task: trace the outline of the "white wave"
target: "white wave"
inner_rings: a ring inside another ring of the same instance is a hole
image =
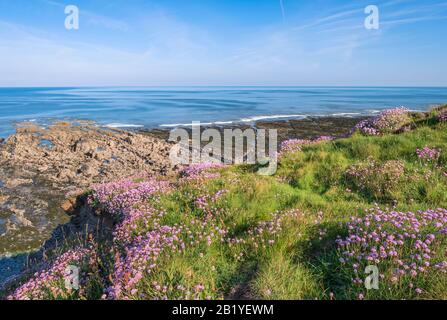
[[[213,125],[224,125],[228,124],[239,123],[254,122],[262,120],[284,119],[299,118],[305,118],[309,116],[318,117],[326,117],[331,115],[334,116],[354,116],[361,115],[361,113],[335,113],[333,114],[329,114],[307,115],[301,114],[281,115],[283,114],[275,115],[263,115],[250,117],[232,121],[220,121],[204,123],[200,123],[200,125],[206,125],[204,126]],[[158,125],[161,127],[173,128],[176,127],[191,127],[193,123],[176,123],[172,124],[164,124]]]
[[[234,122],[232,121],[217,121],[213,123],[215,124],[222,125],[227,124],[231,124]]]
[[[334,113],[330,115],[334,116],[348,116],[361,115],[361,113]]]
[[[180,127],[191,126],[191,123],[187,124],[164,124],[158,125],[161,127]]]
[[[300,114],[298,115],[274,115],[256,116],[252,116],[254,117],[240,119],[240,122],[252,122],[261,120],[274,119],[294,118],[302,117],[306,117],[306,115],[302,115]]]
[[[138,128],[145,127],[142,125],[133,124],[115,123],[111,123],[106,125],[105,126],[105,127],[112,128]]]
[[[168,124],[164,124],[158,125],[161,127],[170,127],[168,128],[177,127],[190,127],[194,124],[192,122],[190,123],[186,123]],[[197,122],[198,124],[207,126],[208,125],[212,125],[216,123],[210,122],[203,123],[201,122]]]
[[[204,122],[206,123],[200,122],[201,127],[202,126],[217,125],[222,125],[231,124],[235,122],[233,121],[217,121],[215,122]],[[176,124],[164,124],[158,125],[161,127],[188,127],[192,126],[192,123],[178,123]]]

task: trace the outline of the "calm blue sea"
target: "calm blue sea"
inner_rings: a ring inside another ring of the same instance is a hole
[[[25,121],[35,121],[42,124],[47,124],[59,119],[78,119],[93,120],[108,127],[167,127],[199,121],[208,124],[212,123],[223,124],[234,122],[251,122],[263,119],[281,119],[331,115],[346,116],[353,116],[376,113],[386,108],[404,106],[414,110],[425,110],[433,105],[447,103],[447,88],[405,88],[333,87],[135,87],[111,88],[0,88],[0,137],[5,137],[13,132],[15,123]]]

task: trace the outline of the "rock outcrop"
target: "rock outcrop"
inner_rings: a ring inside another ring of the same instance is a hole
[[[39,248],[57,226],[66,223],[70,220],[66,215],[72,213],[72,207],[65,198],[68,193],[71,199],[93,184],[107,182],[142,172],[151,175],[167,175],[173,171],[169,161],[170,144],[160,139],[142,134],[112,129],[103,129],[90,122],[80,123],[57,122],[46,128],[30,123],[19,124],[16,133],[0,143],[0,256],[5,253],[25,251]]]

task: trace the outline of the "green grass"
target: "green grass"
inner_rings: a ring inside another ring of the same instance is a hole
[[[235,298],[258,299],[328,299],[331,292],[336,299],[356,299],[359,292],[365,292],[366,299],[447,298],[447,276],[436,273],[421,278],[417,284],[424,287],[424,294],[415,297],[405,281],[396,285],[385,281],[378,290],[365,291],[351,282],[352,272],[339,263],[340,253],[335,242],[336,237],[347,235],[345,224],[351,216],[364,216],[364,210],[378,205],[383,208],[395,206],[396,210],[413,211],[434,208],[447,208],[447,178],[444,174],[447,169],[447,125],[438,123],[431,118],[416,121],[418,127],[410,132],[371,137],[355,134],[351,137],[304,147],[302,151],[286,154],[281,157],[277,173],[273,176],[267,177],[257,175],[248,166],[230,167],[221,170],[220,177],[198,183],[181,183],[170,193],[161,194],[153,205],[167,211],[160,221],[162,225],[183,225],[196,231],[195,219],[204,219],[204,212],[194,203],[198,196],[213,195],[219,190],[225,189],[230,191],[211,205],[216,220],[204,227],[203,233],[212,232],[215,225],[229,230],[227,237],[242,239],[241,243],[215,241],[209,246],[202,240],[181,253],[166,254],[161,257],[157,271],[146,275],[138,286],[140,295],[132,298],[155,298],[160,294],[153,290],[154,283],[167,285],[166,296],[171,299],[185,298],[185,293],[177,290],[178,285],[184,287],[190,292],[189,298],[214,299]],[[402,161],[405,175],[392,181],[381,181],[387,177],[374,175],[366,188],[361,188],[345,174],[349,167],[374,160],[380,168],[393,159]],[[424,165],[416,156],[416,148],[433,147],[443,150],[436,167]],[[281,228],[272,233],[266,232],[254,237],[247,231],[254,230],[260,223],[272,220],[272,212],[284,217],[280,223]],[[373,192],[381,182],[391,187],[383,192]],[[198,284],[203,284],[204,290],[194,296],[193,287]],[[447,247],[445,239],[439,244],[441,252],[446,253]]]
[[[349,274],[344,274],[337,260],[335,237],[347,233],[340,224],[351,216],[362,215],[364,210],[377,204],[383,207],[396,205],[396,209],[405,211],[447,207],[447,180],[442,170],[425,167],[418,159],[415,150],[427,146],[447,150],[447,126],[439,124],[431,125],[429,121],[423,123],[415,130],[398,135],[388,135],[380,137],[367,137],[358,135],[328,143],[305,147],[303,151],[285,155],[281,160],[277,173],[272,177],[257,176],[245,167],[234,167],[224,170],[222,177],[199,187],[211,193],[221,187],[231,191],[217,207],[224,210],[223,225],[230,226],[230,234],[243,237],[245,232],[261,221],[268,220],[272,212],[297,209],[305,213],[298,221],[286,221],[280,234],[274,236],[275,244],[264,249],[254,249],[249,243],[235,248],[220,244],[207,250],[204,263],[188,256],[185,264],[190,272],[201,274],[208,267],[210,261],[217,266],[218,274],[208,274],[204,283],[217,290],[217,294],[212,298],[227,297],[286,299],[304,299],[327,298],[330,291],[338,298],[355,298],[347,289],[350,283]],[[346,168],[371,158],[381,164],[391,160],[400,160],[404,164],[405,174],[402,180],[398,181],[392,197],[374,197],[360,190],[345,191],[352,187],[345,175]],[[177,196],[167,195],[165,199],[171,202],[172,213],[178,217],[179,210],[187,225],[190,209],[180,205]],[[427,293],[426,298],[444,298],[447,287],[444,281],[433,280],[433,290]],[[371,294],[369,298],[401,298],[410,297],[406,289],[401,291],[397,288],[395,293],[385,289],[380,293]],[[446,168],[446,152],[439,158],[439,166]],[[244,261],[235,261],[234,257],[244,252]],[[189,185],[185,187],[191,195],[197,189]],[[321,221],[315,222],[318,212],[322,212]],[[326,234],[320,238],[319,229],[326,229]],[[425,172],[432,172],[432,177],[424,179]]]

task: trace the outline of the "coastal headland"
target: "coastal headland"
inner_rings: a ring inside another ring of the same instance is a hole
[[[87,201],[87,193],[93,186],[111,185],[129,177],[135,177],[138,181],[175,180],[182,168],[170,164],[169,151],[174,143],[167,141],[170,130],[163,129],[121,130],[101,127],[92,122],[76,121],[74,122],[56,122],[44,128],[33,123],[23,123],[18,126],[16,132],[0,144],[1,183],[0,188],[1,229],[0,240],[2,278],[0,283],[9,283],[18,276],[23,268],[38,265],[41,260],[47,258],[46,252],[59,247],[68,239],[76,235],[80,239],[86,239],[94,235],[109,238],[114,228],[114,218],[107,214],[102,210],[98,211]],[[219,130],[230,129],[276,129],[278,133],[278,145],[287,147],[289,142],[296,143],[306,143],[322,136],[330,136],[334,138],[343,138],[351,136],[354,127],[360,123],[372,123],[369,117],[322,117],[282,121],[260,121],[249,124],[214,127]],[[412,119],[419,121],[430,121],[431,113],[412,113]],[[412,124],[408,124],[398,130],[412,130]]]
[[[26,260],[28,253],[38,251],[43,245],[50,246],[55,244],[55,239],[60,241],[69,233],[85,231],[86,221],[73,223],[73,209],[78,195],[83,193],[92,184],[109,182],[138,173],[144,172],[148,175],[169,175],[175,171],[169,161],[169,150],[172,145],[168,140],[170,129],[162,128],[152,128],[137,130],[123,130],[100,127],[94,122],[76,121],[74,122],[56,122],[49,126],[43,127],[30,122],[18,124],[15,134],[0,142],[0,257],[0,267],[4,278],[11,277]],[[331,135],[335,137],[345,136],[357,122],[365,118],[349,117],[317,117],[296,120],[260,121],[249,124],[239,124],[212,126],[218,130],[229,129],[278,129],[278,144],[288,139],[298,139],[313,138],[323,135]],[[95,228],[94,222],[90,221],[90,228]],[[21,259],[14,260],[16,255],[20,255]],[[203,130],[210,127],[204,126]]]

